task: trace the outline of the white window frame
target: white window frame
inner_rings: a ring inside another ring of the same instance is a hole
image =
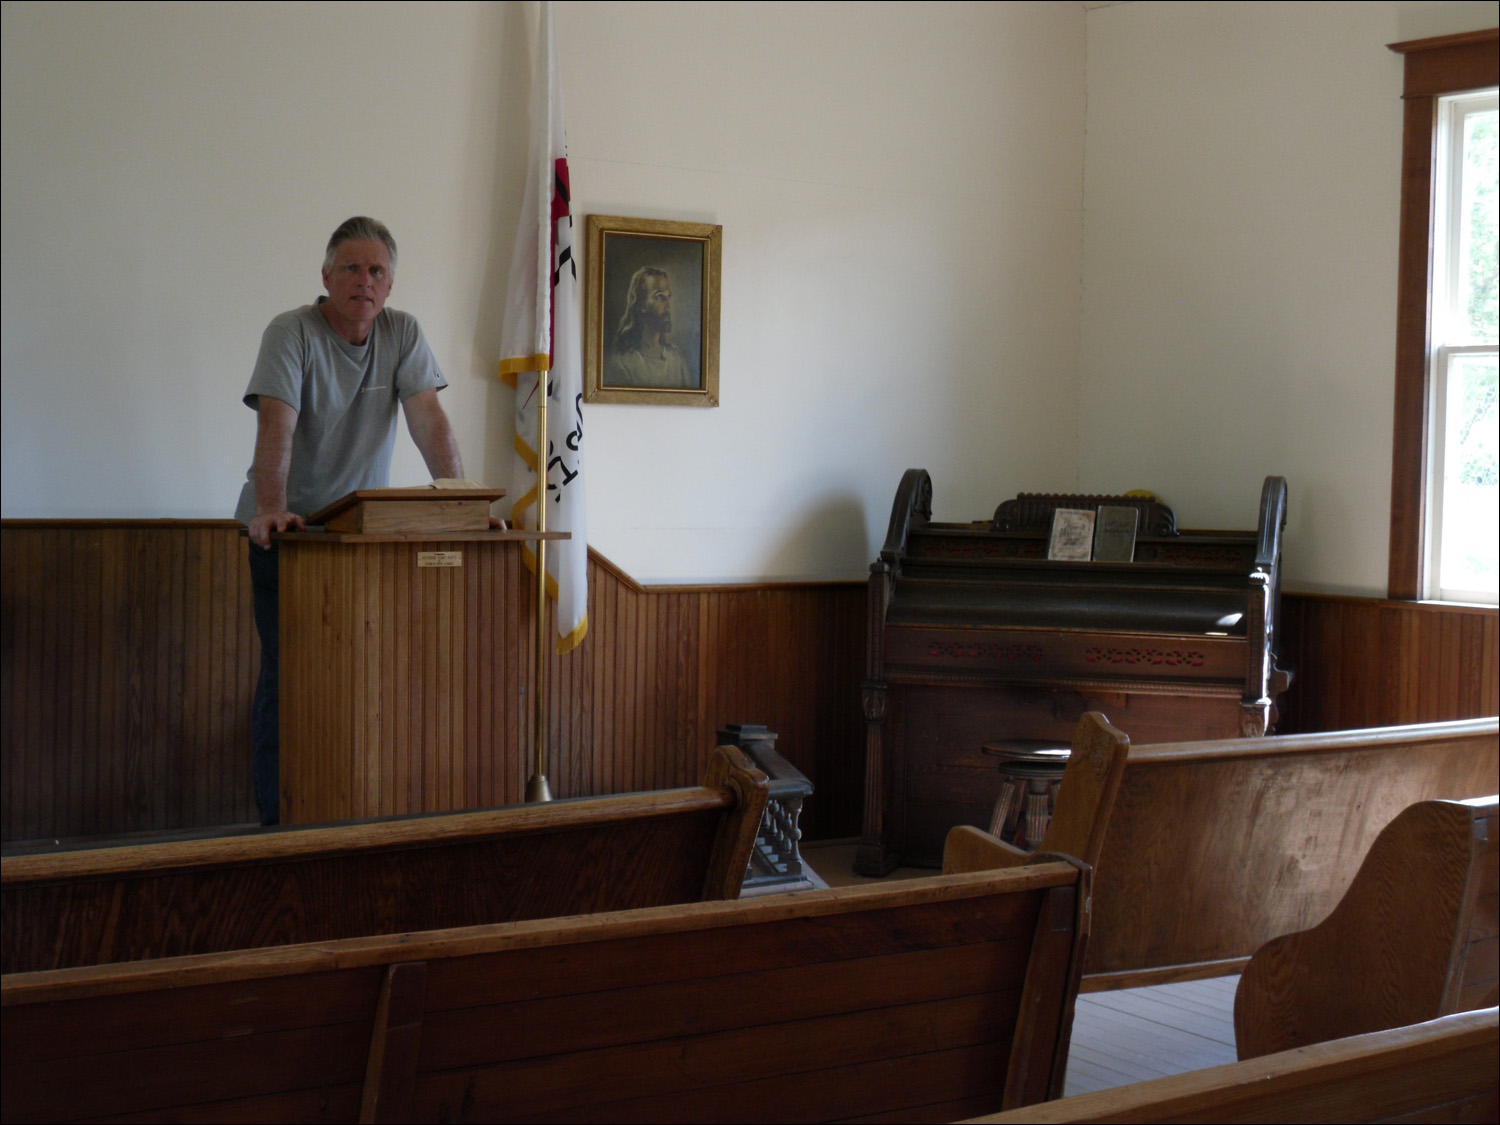
[[[1465,295],[1466,280],[1461,271],[1466,256],[1459,242],[1464,233],[1463,164],[1464,125],[1469,115],[1495,111],[1500,101],[1495,88],[1439,98],[1434,142],[1431,249],[1430,338],[1427,369],[1429,393],[1425,520],[1423,536],[1425,595],[1428,599],[1495,604],[1497,592],[1446,587],[1441,585],[1441,562],[1444,473],[1448,437],[1447,406],[1452,361],[1463,356],[1497,356],[1496,343],[1475,343],[1469,335],[1467,317],[1458,308]]]

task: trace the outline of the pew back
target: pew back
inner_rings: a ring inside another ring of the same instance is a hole
[[[1307,928],[1328,914],[1343,895],[1375,837],[1403,808],[1423,800],[1477,798],[1493,792],[1500,763],[1500,719],[1488,719],[1297,736],[1133,746],[1096,870],[1095,939],[1090,945],[1084,988],[1123,987],[1237,971],[1258,946],[1281,934]]]
[[[987,1124],[1079,1122],[1286,1122],[1327,1123],[1392,1121],[1453,1122],[1494,1121],[1500,1111],[1500,1083],[1495,1064],[1500,1035],[1496,1008],[1450,1016],[1418,1025],[1357,1036],[1240,1062],[1072,1097],[1020,1111],[1005,1112],[973,1119]]]
[[[943,872],[952,873],[1025,865],[1040,856],[1064,853],[1092,866],[1097,863],[1128,758],[1129,739],[1097,712],[1086,712],[1080,719],[1072,740],[1070,756],[1057,794],[1055,810],[1036,852],[1028,852],[971,825],[957,825],[949,831],[944,847]]]
[[[0,971],[11,973],[625,909],[738,896],[766,799],[769,782],[739,749],[728,746],[713,750],[703,787],[317,828],[283,829],[252,837],[230,837],[4,858],[0,863],[0,895],[4,920],[0,943]]]
[[[1088,913],[1088,868],[1058,861],[1020,869],[728,902],[719,902],[8,976],[0,984],[0,1114],[6,1121],[62,1121],[133,1114],[161,1119],[240,1120],[828,1120],[892,1112],[939,1120],[1039,1101],[1060,1094]]]
[[[1313,928],[1276,938],[1256,951],[1240,980],[1235,999],[1236,1046],[1241,1060],[1344,1037],[1422,1022],[1459,1011],[1496,1004],[1496,886],[1500,860],[1496,797],[1465,802],[1425,801],[1402,812],[1377,837],[1348,890],[1331,914]]]

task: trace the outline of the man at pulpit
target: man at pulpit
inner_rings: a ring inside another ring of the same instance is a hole
[[[326,297],[275,317],[265,331],[244,402],[258,413],[254,456],[235,514],[249,529],[254,612],[263,651],[252,719],[254,793],[263,826],[279,822],[278,561],[272,533],[305,529],[304,517],[352,490],[387,486],[399,407],[433,478],[464,476],[456,440],[436,393],[447,385],[414,317],[385,307],[394,279],[398,249],[387,227],[372,218],[357,216],[338,226],[328,243],[321,273]]]

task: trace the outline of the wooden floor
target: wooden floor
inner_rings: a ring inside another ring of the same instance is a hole
[[[1065,1095],[1079,1094],[1236,1061],[1232,1015],[1237,976],[1079,995],[1077,1002],[1065,1089]],[[876,882],[851,873],[856,846],[851,842],[804,844],[804,862],[832,887]],[[885,880],[930,876],[936,872],[927,869],[897,868]]]
[[[1079,1094],[1236,1061],[1232,1013],[1238,975],[1218,978],[1080,995],[1077,1001],[1065,1090],[1066,1095]]]

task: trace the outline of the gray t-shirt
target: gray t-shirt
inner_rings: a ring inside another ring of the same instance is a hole
[[[413,394],[447,386],[414,317],[387,307],[378,315],[363,346],[352,345],[337,335],[315,303],[277,316],[266,329],[244,402],[256,410],[261,394],[285,402],[298,411],[287,488],[288,511],[306,516],[353,490],[387,485],[396,429],[397,405]],[[246,525],[255,515],[253,462],[234,515]]]

